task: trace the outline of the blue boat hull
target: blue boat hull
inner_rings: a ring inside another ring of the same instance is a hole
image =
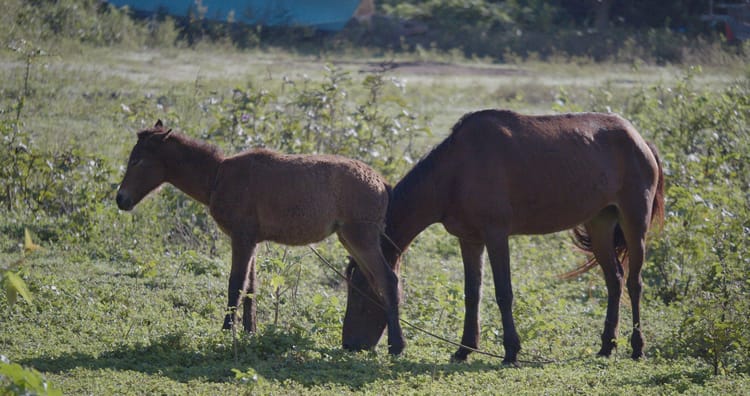
[[[206,0],[200,1],[202,10],[198,10],[195,0],[157,0],[153,1],[139,0],[109,0],[108,2],[118,7],[127,6],[134,10],[149,13],[164,12],[170,15],[181,17],[185,17],[189,15],[201,15],[210,20],[228,21],[230,14],[233,21],[270,26],[307,26],[326,31],[340,31],[352,17],[361,0]]]

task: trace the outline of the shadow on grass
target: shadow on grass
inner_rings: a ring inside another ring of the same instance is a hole
[[[230,339],[223,338],[229,345],[214,340],[197,345],[184,333],[168,334],[148,344],[125,345],[97,354],[71,353],[53,357],[39,357],[19,362],[43,372],[62,374],[76,369],[130,371],[162,376],[184,383],[194,380],[218,383],[235,381],[234,368],[244,372],[250,368],[264,378],[281,382],[291,380],[304,386],[322,385],[327,383],[343,385],[356,389],[378,380],[397,377],[406,372],[410,375],[429,374],[447,374],[458,372],[498,370],[502,365],[479,362],[455,364],[447,361],[439,363],[416,362],[404,357],[392,358],[369,352],[354,353],[335,348],[315,347],[313,340],[301,332],[291,333],[273,329],[251,336],[243,336],[238,341],[236,361]]]

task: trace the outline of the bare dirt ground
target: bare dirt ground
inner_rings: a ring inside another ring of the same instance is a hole
[[[398,74],[410,75],[435,76],[508,76],[521,75],[525,74],[524,70],[515,67],[486,65],[471,65],[445,62],[425,61],[389,61],[385,62],[369,62],[359,68],[362,73],[368,73],[384,71],[392,71]]]

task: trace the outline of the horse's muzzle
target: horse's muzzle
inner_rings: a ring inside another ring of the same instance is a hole
[[[116,197],[116,202],[119,209],[123,210],[128,211],[132,209],[134,205],[133,206],[132,200],[128,195],[119,190]]]

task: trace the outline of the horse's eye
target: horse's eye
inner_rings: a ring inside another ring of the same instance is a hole
[[[132,159],[131,158],[129,165],[130,167],[135,166],[141,163],[142,161],[142,159],[136,158]]]

